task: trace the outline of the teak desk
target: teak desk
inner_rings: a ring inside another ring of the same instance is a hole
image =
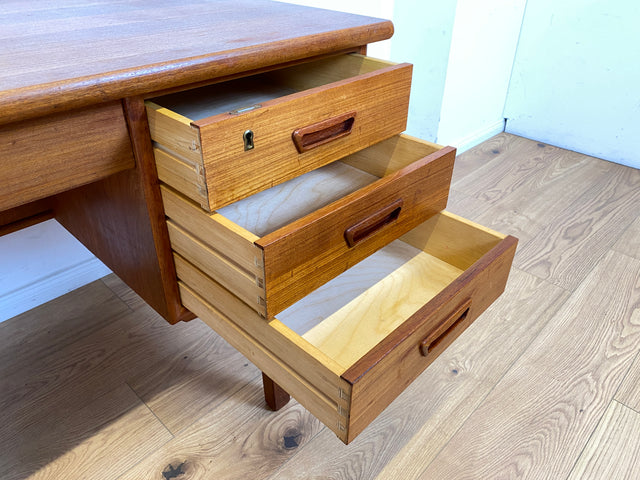
[[[348,443],[503,291],[517,240],[440,211],[446,204],[455,150],[399,135],[405,127],[411,67],[366,59],[366,44],[390,38],[394,28],[389,21],[260,0],[194,0],[186,2],[135,0],[129,2],[68,0],[52,6],[26,0],[3,3],[0,20],[3,48],[0,59],[0,235],[51,218],[55,218],[171,324],[192,319],[196,313],[265,372],[265,395],[274,410],[286,403],[289,395],[269,379],[274,379]],[[417,311],[391,327],[347,364],[283,327],[272,316],[401,235],[446,272],[456,271]],[[218,242],[199,230],[218,226],[217,208],[348,156],[346,163],[383,179],[303,218],[315,229],[294,221],[278,239],[269,234],[257,240],[238,227],[227,227],[255,256],[256,276],[229,252]],[[279,71],[300,79],[301,86],[293,85],[285,101],[269,100],[213,117],[257,118],[265,112],[278,112],[279,118],[262,123],[280,125],[298,114],[300,128],[280,134],[287,147],[277,147],[261,126],[245,125],[239,136],[223,125],[191,120],[162,106],[162,99],[186,90],[214,85],[243,85],[245,76],[255,86],[278,77]],[[224,183],[229,172],[210,173],[221,166],[240,166],[244,153],[257,156],[269,146],[276,156],[260,160],[280,175],[258,179],[258,172],[271,169],[247,168],[239,182]],[[287,261],[298,258],[306,238],[317,239],[312,271]],[[229,275],[226,267],[258,284],[257,307]],[[220,255],[225,266],[211,273],[195,259],[203,243],[207,255]],[[318,233],[324,222],[334,226],[341,215],[345,217],[334,252],[332,240]],[[226,157],[189,159],[192,152],[231,151]],[[307,121],[303,105],[314,106],[315,119]],[[291,246],[282,239],[298,233],[302,239]],[[392,168],[388,164],[403,156],[414,157]],[[383,140],[373,153],[358,153]],[[312,159],[304,168],[292,169],[303,159]],[[333,64],[344,73],[333,79]],[[324,84],[313,79],[326,73]]]

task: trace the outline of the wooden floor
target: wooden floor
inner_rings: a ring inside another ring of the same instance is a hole
[[[640,479],[640,171],[502,133],[458,158],[449,206],[451,211],[521,239],[506,293],[486,312],[354,442],[347,447],[294,401],[276,414],[264,409],[259,371],[199,321],[169,327],[114,276],[104,278],[0,325],[0,479],[216,479],[399,479]]]

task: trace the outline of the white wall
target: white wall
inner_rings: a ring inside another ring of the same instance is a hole
[[[394,5],[394,20],[395,32],[391,42],[391,60],[399,62],[411,62],[414,66],[407,129],[407,133],[434,142],[437,136],[441,110],[456,7],[456,0],[431,1],[417,0],[397,0]]]
[[[526,0],[447,0],[443,1],[401,0],[356,1],[344,2],[333,0],[288,0],[294,3],[389,19],[394,22],[395,32],[391,40],[368,46],[368,54],[375,57],[414,64],[414,70],[407,133],[438,143],[454,145],[461,152],[504,130],[504,106]]]
[[[414,66],[407,130],[407,133],[432,141],[436,140],[443,94],[457,0],[432,1],[416,0],[354,0],[350,1],[324,0],[286,0],[291,3],[323,8],[392,20],[394,24],[394,34],[391,40],[369,45],[367,53],[370,56],[400,62],[411,62]]]
[[[640,5],[636,0],[607,1],[603,0],[528,0],[505,110],[508,132],[639,168],[640,164]]]
[[[437,143],[457,146],[459,153],[505,130],[503,112],[525,6],[527,0],[458,0],[447,67],[447,72],[437,137]]]

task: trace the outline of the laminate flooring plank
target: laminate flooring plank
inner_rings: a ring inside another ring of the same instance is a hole
[[[260,376],[260,371],[205,324],[197,319],[188,323],[190,328],[200,333],[180,354],[167,357],[163,362],[135,372],[126,380],[131,387],[171,432],[175,434],[194,422],[245,385]]]
[[[561,479],[567,477],[607,408],[640,347],[640,324],[637,319],[640,296],[640,262],[615,252],[609,252],[555,315],[538,334],[533,342],[434,460],[418,478],[475,479],[493,478]]]
[[[465,193],[451,188],[449,192],[449,196],[446,210],[466,218],[475,222],[490,206],[490,205],[476,198],[466,194]]]
[[[258,377],[261,373],[241,355],[204,323],[196,319],[189,322],[167,327],[168,332],[174,331],[178,335],[184,336],[184,331],[188,331],[188,337],[192,339],[177,354],[169,355],[162,361],[145,368],[135,369],[127,379],[127,383],[172,433],[176,433],[197,420],[201,416],[248,382]],[[135,311],[146,311],[146,315],[157,316],[138,295],[127,286],[116,276],[112,274],[101,279],[106,285]]]
[[[640,170],[618,165],[611,164],[614,168],[613,172],[582,195],[566,208],[539,232],[534,239],[521,246],[513,263],[522,269],[569,290],[573,291],[595,265],[616,242],[618,238],[637,217],[640,203]]]
[[[576,201],[595,187],[602,188],[610,177],[620,166],[595,158],[510,135],[507,154],[499,154],[492,160],[461,180],[452,184],[452,190],[458,190],[491,205],[475,221],[501,232],[517,236],[520,240],[516,261],[522,256],[520,249],[534,239],[547,236],[546,227],[567,221],[566,215],[573,208]]]
[[[613,400],[610,404],[601,421],[575,467],[569,476],[568,480],[633,479],[638,477],[640,470],[640,413],[629,408]]]
[[[640,412],[640,349],[633,364],[630,368],[620,388],[615,396],[616,400],[628,407]],[[635,316],[635,323],[640,323],[640,309],[637,309]]]
[[[17,436],[13,438],[11,444],[0,451],[0,469],[3,480],[34,479],[88,479],[95,480],[116,478],[169,440],[172,436],[127,385],[123,385],[105,394],[86,406],[70,413],[63,418],[52,416],[42,419],[38,425],[31,424]],[[38,435],[29,435],[37,429]]]
[[[501,162],[512,157],[514,148],[517,151],[520,147],[521,142],[530,142],[532,141],[506,133],[500,133],[480,144],[456,156],[455,164],[452,179],[452,186],[467,177],[477,178],[476,171],[493,161]]]
[[[11,438],[31,425],[37,425],[50,416],[61,418],[81,408],[124,383],[136,372],[167,363],[169,358],[183,355],[184,349],[200,336],[200,332],[189,328],[187,324],[172,326],[151,311],[128,311],[123,315],[119,308],[117,314],[105,322],[104,326],[72,343],[66,344],[38,358],[30,358],[28,362],[12,362],[0,380],[0,452],[9,443]],[[62,309],[57,303],[53,310],[48,303],[32,312],[41,317],[44,326],[53,312],[61,313]],[[73,312],[72,306],[79,298],[79,290],[61,297],[60,301],[68,303]],[[86,309],[85,316],[98,315],[104,304],[98,303]],[[32,435],[39,434],[36,429]]]
[[[504,151],[497,155],[493,159],[460,180],[452,183],[452,187],[491,204],[503,203],[508,197],[527,204],[531,202],[539,202],[552,207],[543,212],[547,215],[571,202],[584,191],[593,186],[597,181],[610,173],[615,165],[599,159],[567,150],[543,144],[517,136],[509,135],[505,141]]]
[[[613,248],[618,252],[626,254],[640,260],[640,208],[639,206],[636,220],[624,231],[615,244]]]
[[[272,480],[282,479],[330,478],[334,480],[369,479],[410,479],[418,475],[472,412],[567,298],[567,292],[526,273],[513,270],[505,293],[471,326],[369,426],[348,446],[342,445],[329,430],[323,431],[303,448],[279,471],[272,476]]]
[[[189,480],[236,480],[245,478],[255,480],[267,478],[283,463],[293,456],[299,448],[313,438],[323,426],[296,402],[292,401],[276,413],[265,408],[262,389],[258,379],[247,385],[198,421],[184,430],[181,434],[165,444],[117,480],[146,480],[170,478]]]
[[[64,297],[57,298],[34,310],[29,311],[0,323],[0,379],[10,374],[17,364],[26,365],[37,363],[40,359],[53,352],[94,333],[115,318],[127,312],[128,308],[108,289],[99,280],[75,290],[73,294],[74,301],[70,302]]]
[[[527,212],[517,205],[490,204],[452,188],[449,193],[449,200],[446,209],[451,212],[490,228],[505,234],[513,235],[519,239],[519,246],[531,240],[536,234],[541,227],[540,222],[530,221],[527,216]]]

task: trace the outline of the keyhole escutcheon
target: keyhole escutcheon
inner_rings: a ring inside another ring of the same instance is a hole
[[[254,149],[254,132],[251,130],[246,130],[243,135],[244,146],[244,150],[246,151]]]

